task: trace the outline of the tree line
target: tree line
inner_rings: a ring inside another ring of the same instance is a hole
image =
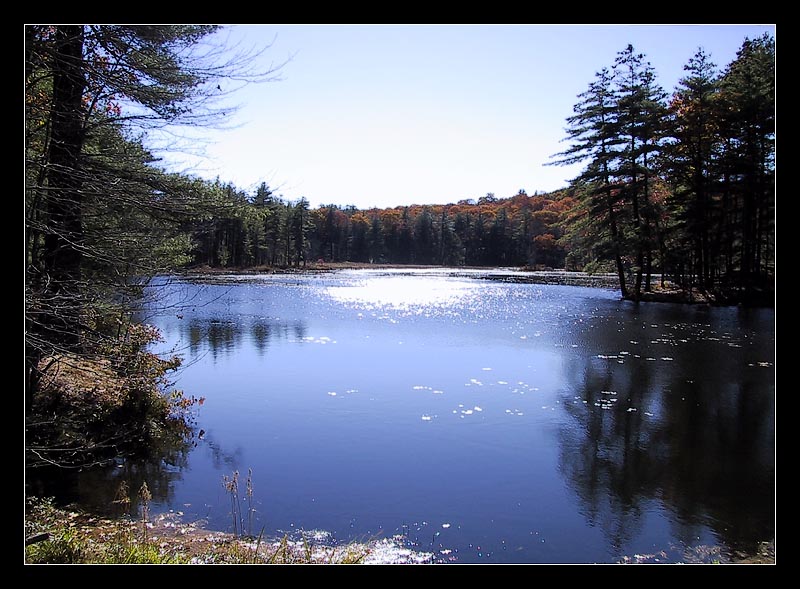
[[[226,213],[189,221],[186,233],[193,244],[192,256],[194,264],[215,267],[304,266],[309,262],[351,262],[463,266],[519,266],[564,267],[566,253],[559,240],[563,235],[562,223],[576,202],[562,191],[530,196],[523,190],[508,198],[497,198],[491,193],[477,199],[467,199],[448,205],[416,205],[382,209],[360,210],[351,206],[326,205],[311,209],[307,200],[288,201],[277,195],[263,182],[252,195],[219,181],[207,184],[207,191],[223,204],[216,209]]]
[[[654,271],[672,280],[686,291],[697,289],[726,300],[770,299],[774,288],[775,241],[774,230],[775,198],[775,41],[770,35],[744,41],[734,60],[721,73],[701,48],[684,67],[686,74],[670,98],[658,84],[652,66],[630,45],[618,54],[613,66],[599,70],[568,119],[567,137],[572,145],[557,156],[556,164],[587,163],[582,173],[573,181],[570,188],[578,203],[567,224],[566,247],[584,259],[605,259],[613,262],[623,296],[638,299],[651,288]]]

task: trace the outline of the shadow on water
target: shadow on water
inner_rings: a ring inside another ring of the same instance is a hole
[[[178,330],[188,345],[189,359],[195,359],[208,351],[215,361],[221,356],[231,355],[241,348],[242,340],[249,339],[260,356],[266,355],[270,344],[279,341],[302,340],[308,335],[305,323],[301,321],[285,321],[271,320],[255,317],[249,317],[235,321],[203,318],[192,319],[179,325]],[[165,329],[166,335],[171,334]]]
[[[560,472],[580,501],[589,524],[601,527],[612,548],[619,554],[627,542],[640,532],[648,512],[654,509],[665,511],[675,537],[686,546],[695,544],[701,527],[711,528],[717,540],[729,549],[751,553],[759,542],[774,538],[774,316],[770,312],[696,309],[694,322],[686,322],[686,308],[675,309],[670,305],[640,305],[635,314],[621,313],[617,322],[612,314],[595,321],[591,328],[574,331],[586,353],[572,358],[566,368],[567,384],[561,397],[569,422],[560,432]]]
[[[77,504],[93,512],[110,516],[123,515],[123,505],[119,500],[122,487],[127,485],[128,514],[135,517],[139,514],[140,500],[137,492],[146,483],[154,505],[166,506],[175,504],[175,487],[184,483],[184,475],[189,465],[189,453],[203,451],[208,455],[210,463],[216,471],[231,472],[237,469],[241,461],[241,447],[231,451],[202,431],[193,433],[191,438],[163,444],[157,448],[152,448],[146,457],[120,459],[105,465],[72,470],[58,469],[44,467],[30,470],[26,475],[27,494],[43,497],[54,497],[59,505]]]
[[[200,441],[193,434],[191,438],[173,439],[149,450],[147,456],[117,460],[104,465],[81,469],[69,469],[44,467],[29,470],[26,474],[26,485],[29,494],[45,497],[51,496],[56,498],[58,504],[65,505],[76,503],[95,512],[110,515],[122,515],[122,504],[118,501],[121,487],[127,485],[130,502],[129,514],[136,517],[139,507],[138,491],[146,481],[154,503],[168,504],[173,501],[175,487],[182,479],[182,473],[188,464],[188,455]]]

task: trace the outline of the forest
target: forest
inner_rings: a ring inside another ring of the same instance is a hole
[[[502,199],[491,194],[446,205],[417,205],[367,210],[329,205],[310,210],[308,200],[288,202],[272,193],[266,184],[262,184],[251,198],[231,185],[216,185],[212,188],[226,200],[231,213],[223,217],[212,217],[190,227],[193,263],[213,267],[244,268],[258,266],[300,267],[309,262],[350,262],[458,266],[520,266],[563,267],[566,255],[564,247],[558,243],[566,213],[574,208],[576,203],[565,191],[530,196],[523,190],[513,197]]]
[[[218,178],[214,181],[168,171],[147,147],[148,132],[173,126],[204,127],[224,114],[218,103],[221,79],[267,81],[273,72],[253,70],[251,55],[238,55],[220,63],[219,54],[191,51],[218,29],[210,26],[36,25],[25,27],[25,351],[26,447],[32,463],[82,463],[99,450],[112,455],[159,434],[160,424],[193,402],[177,395],[170,404],[156,393],[178,358],[163,359],[147,353],[147,345],[159,336],[134,321],[137,305],[150,277],[195,268],[302,267],[319,261],[459,266],[512,266],[616,273],[622,297],[636,299],[668,283],[687,292],[700,291],[719,303],[774,304],[775,256],[775,40],[769,36],[744,40],[734,61],[720,70],[701,49],[688,61],[679,86],[667,94],[645,56],[628,46],[587,85],[566,122],[567,150],[553,156],[551,164],[585,163],[584,171],[565,188],[548,194],[466,195],[456,202],[364,210],[332,204],[311,209],[308,199],[288,200],[264,183],[251,192]],[[117,384],[120,398],[98,413],[93,401],[62,412],[68,397],[58,392],[57,368],[68,360],[75,369],[90,367]],[[161,416],[136,422],[132,414]]]
[[[566,188],[552,193],[528,195],[523,188],[515,195],[498,199],[493,193],[452,203],[364,210],[331,205],[310,209],[307,199],[287,203],[264,183],[251,195],[219,180],[206,186],[224,212],[186,224],[193,264],[213,267],[300,266],[316,261],[485,266],[513,266],[616,272],[622,296],[637,299],[652,289],[654,274],[686,291],[712,293],[719,302],[770,301],[773,291],[775,252],[774,226],[775,204],[774,40],[766,37],[744,42],[735,61],[721,73],[701,49],[689,61],[679,87],[669,96],[659,85],[651,65],[630,46],[620,52],[613,65],[600,71],[576,104],[566,132],[572,146],[549,164],[586,163],[585,171]]]

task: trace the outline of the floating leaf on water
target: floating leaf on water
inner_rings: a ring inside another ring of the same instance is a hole
[[[442,528],[448,529],[447,528],[451,527],[451,524],[449,523],[444,523],[442,524]]]
[[[633,412],[637,411],[637,409],[632,407],[627,409],[627,412]]]
[[[639,343],[639,342],[634,340],[630,340],[629,344],[630,343],[635,345]]]
[[[671,357],[662,357],[661,360],[664,361],[673,361],[673,358]]]
[[[477,406],[474,407],[474,408],[474,411],[481,412],[484,410],[481,407]]]
[[[473,410],[472,409],[468,409],[461,412],[465,415],[471,415],[473,414]]]

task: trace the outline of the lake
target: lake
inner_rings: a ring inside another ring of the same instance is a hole
[[[179,352],[185,358],[175,386],[205,401],[197,410],[197,435],[192,445],[150,463],[127,462],[80,474],[64,492],[87,504],[108,504],[120,479],[147,480],[155,499],[153,509],[182,511],[186,520],[204,519],[211,529],[231,530],[230,502],[221,480],[238,469],[242,480],[252,469],[254,528],[272,536],[295,530],[321,530],[337,541],[403,535],[406,543],[444,563],[559,563],[618,562],[626,557],[647,560],[713,559],[775,537],[775,331],[773,310],[627,302],[608,289],[522,283],[513,271],[355,270],[321,274],[234,275],[197,279],[161,279],[153,289],[159,300],[146,317],[165,337],[158,350]]]

